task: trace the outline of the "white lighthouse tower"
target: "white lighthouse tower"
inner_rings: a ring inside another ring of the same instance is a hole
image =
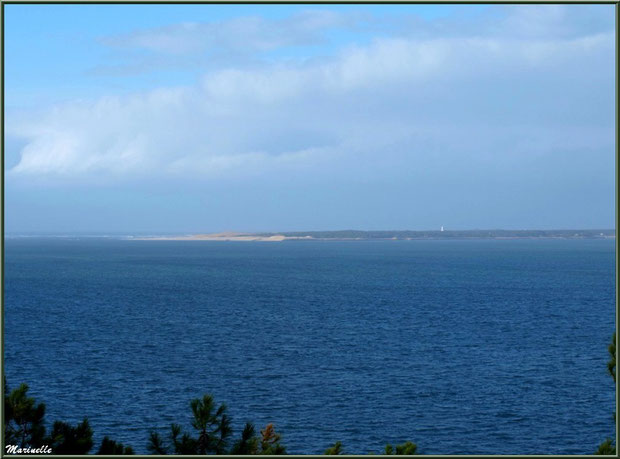
[[[443,224],[440,229],[441,232],[445,231],[444,230]]]

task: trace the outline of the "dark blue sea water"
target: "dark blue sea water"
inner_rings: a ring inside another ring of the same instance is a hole
[[[107,434],[145,454],[148,432],[177,422],[190,426],[189,400],[210,392],[229,407],[237,435],[247,419],[261,427],[273,421],[290,453],[320,453],[339,439],[348,453],[380,452],[387,442],[415,441],[423,454],[592,453],[606,436],[613,436],[614,384],[606,372],[607,348],[615,323],[615,240],[466,240],[321,242],[289,241],[280,243],[17,238],[5,240],[5,370],[10,386],[27,381],[34,396],[47,404],[47,418],[75,422],[89,416],[97,442]]]

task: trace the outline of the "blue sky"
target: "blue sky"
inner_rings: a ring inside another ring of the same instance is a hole
[[[8,232],[169,232],[313,230],[327,229],[540,228],[614,228],[615,149],[614,140],[614,5],[9,5],[5,5],[5,227]]]

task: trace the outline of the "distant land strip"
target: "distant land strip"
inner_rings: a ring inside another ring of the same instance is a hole
[[[265,241],[278,242],[288,240],[328,240],[339,241],[376,240],[409,240],[432,239],[528,239],[545,238],[568,239],[615,239],[616,233],[614,229],[597,229],[595,230],[453,230],[413,231],[409,230],[389,231],[370,231],[352,230],[260,233],[227,232],[181,236],[143,237],[131,237],[135,240],[191,240],[214,241]]]

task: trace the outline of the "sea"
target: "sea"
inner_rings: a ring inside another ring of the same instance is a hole
[[[217,403],[226,403],[237,439],[247,420],[259,429],[272,422],[290,454],[319,454],[338,440],[347,454],[381,453],[387,443],[415,442],[421,454],[592,454],[606,437],[614,437],[615,384],[607,371],[608,346],[615,328],[615,239],[561,239],[231,242],[143,240],[109,237],[6,237],[4,257],[4,373],[11,388],[27,382],[30,395],[47,405],[46,420],[76,423],[87,417],[94,431],[95,448],[105,434],[145,455],[150,431],[166,436],[172,422],[191,430],[190,400],[212,393]]]

